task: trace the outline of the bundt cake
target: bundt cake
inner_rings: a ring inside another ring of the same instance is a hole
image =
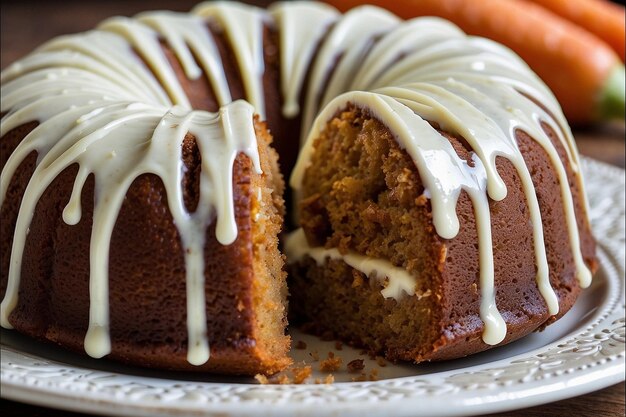
[[[556,100],[542,82],[510,50],[484,39],[468,37],[447,21],[425,17],[404,22],[382,9],[363,5],[342,15],[328,5],[312,2],[282,2],[265,10],[229,1],[199,4],[191,13],[155,12],[109,19],[90,32],[53,39],[2,72],[1,175],[1,325],[76,351],[149,367],[241,374],[273,373],[289,365],[289,338],[286,334],[287,284],[285,269],[289,270],[290,316],[309,327],[395,359],[419,362],[460,357],[515,340],[558,319],[569,310],[597,267],[576,148]],[[285,217],[296,225],[283,242],[289,266],[284,268],[278,237]],[[291,183],[285,214],[283,174]]]

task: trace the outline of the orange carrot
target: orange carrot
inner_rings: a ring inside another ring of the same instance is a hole
[[[626,50],[626,9],[622,6],[606,0],[525,0],[536,3],[562,17],[573,22],[598,36],[611,46],[624,62]]]
[[[490,38],[509,47],[522,57],[553,91],[560,103],[566,116],[571,123],[582,124],[613,117],[624,117],[624,67],[620,59],[606,43],[586,30],[535,4],[519,0],[370,0],[366,2],[384,7],[404,18],[420,16],[437,16],[450,20],[469,34]],[[343,11],[363,2],[356,0],[326,0]]]

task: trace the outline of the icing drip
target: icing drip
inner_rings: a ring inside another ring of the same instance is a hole
[[[329,26],[338,19],[339,14],[336,10],[329,6],[304,2],[295,2],[291,4],[286,2],[272,4],[269,10],[280,29],[281,73],[281,90],[284,100],[282,112],[285,117],[292,118],[300,113],[299,97],[307,70],[314,55],[315,49],[323,38]]]
[[[172,103],[162,85],[136,54],[129,42],[124,38],[116,34],[98,30],[94,30],[81,35],[70,35],[54,39],[44,45],[36,51],[19,62],[16,71],[12,71],[13,66],[3,73],[3,77],[11,78],[25,74],[39,68],[46,71],[60,70],[70,71],[79,69],[84,71],[77,80],[84,79],[89,73],[96,77],[94,84],[99,85],[108,81],[107,86],[115,89],[114,97],[118,98],[121,91],[125,91],[136,101],[156,103],[168,106]],[[164,65],[164,60],[155,63],[160,67]],[[8,81],[3,78],[1,83]]]
[[[0,175],[1,202],[18,167],[31,152],[37,152],[37,165],[20,208],[12,250],[7,291],[0,310],[1,326],[11,328],[8,317],[17,304],[23,250],[35,206],[48,185],[67,167],[76,163],[79,168],[68,204],[63,211],[63,220],[71,225],[81,222],[80,196],[87,177],[95,175],[95,200],[90,252],[90,319],[84,347],[91,356],[101,357],[110,351],[108,297],[108,254],[111,234],[126,191],[136,177],[149,172],[163,179],[169,206],[186,253],[188,361],[200,365],[209,359],[204,293],[204,241],[207,227],[216,219],[216,237],[223,244],[233,243],[237,236],[232,197],[232,166],[237,153],[245,153],[260,173],[253,121],[253,106],[233,100],[220,55],[208,25],[223,31],[233,47],[247,97],[259,114],[265,114],[263,37],[265,26],[278,32],[284,117],[298,116],[302,102],[303,147],[290,183],[297,193],[313,152],[313,142],[336,112],[351,103],[367,110],[384,122],[415,163],[432,205],[434,229],[443,239],[454,239],[460,227],[455,208],[461,191],[467,192],[475,209],[478,232],[481,304],[480,314],[484,324],[483,341],[496,345],[506,336],[506,325],[496,307],[489,201],[505,199],[507,190],[494,165],[497,156],[508,159],[518,172],[530,212],[538,287],[552,315],[558,313],[558,300],[550,284],[541,216],[534,186],[515,139],[518,129],[529,134],[546,152],[556,170],[578,279],[584,288],[592,278],[582,258],[573,201],[564,166],[541,124],[546,123],[556,134],[574,171],[578,173],[578,156],[568,126],[553,95],[514,53],[492,42],[467,36],[449,22],[427,17],[404,22],[384,10],[367,6],[356,8],[343,16],[327,5],[303,2],[284,2],[273,5],[268,12],[236,3],[220,2],[198,5],[191,14],[167,12],[142,13],[135,18],[111,18],[88,33],[55,38],[1,73],[2,93],[0,136],[25,123],[36,121],[40,124],[17,146]],[[415,280],[406,270],[356,253],[340,254],[337,249],[309,248],[301,230],[289,238],[286,249],[292,261],[308,255],[320,264],[329,259],[340,260],[369,276],[390,279],[382,293],[384,297],[415,296]],[[195,213],[186,212],[180,187],[183,173],[181,145],[187,131],[194,135],[202,157],[199,204]],[[162,48],[161,42],[168,44],[190,80],[206,76],[221,108],[218,114],[190,110],[190,103]],[[445,130],[462,136],[472,147],[472,161],[464,161],[428,122],[436,122]],[[545,110],[528,97],[541,102]]]
[[[193,11],[197,15],[214,19],[222,25],[231,43],[239,65],[240,71],[247,94],[247,98],[261,117],[265,119],[265,102],[262,78],[264,71],[263,46],[263,29],[264,23],[267,18],[266,14],[260,9],[232,2],[207,2],[197,6]]]
[[[298,262],[306,256],[313,258],[318,265],[323,265],[328,259],[333,260],[341,260],[351,267],[370,277],[375,278],[382,282],[387,277],[386,284],[380,293],[386,298],[393,298],[399,301],[404,295],[424,297],[428,294],[416,294],[416,281],[414,277],[403,268],[397,267],[385,260],[373,258],[355,253],[350,252],[346,254],[341,254],[338,249],[326,249],[322,247],[310,247],[307,242],[303,229],[297,229],[286,238],[284,249],[290,263]]]
[[[232,101],[228,84],[219,52],[212,37],[206,28],[206,23],[200,18],[181,13],[165,12],[149,12],[138,15],[138,21],[148,25],[161,34],[172,48],[181,63],[186,74],[189,79],[197,79],[204,75],[208,78],[220,106],[226,105]]]
[[[337,95],[345,91],[350,78],[365,56],[372,37],[379,35],[399,24],[399,19],[385,10],[369,6],[362,6],[351,10],[344,15],[336,23],[323,41],[312,65],[302,120],[302,139],[306,138],[306,134],[320,108]]]
[[[188,108],[191,108],[189,101],[172,68],[167,64],[167,60],[158,39],[159,34],[148,27],[133,19],[121,17],[115,17],[104,21],[97,28],[112,32],[123,36],[145,61],[155,73],[170,96],[172,103],[182,105]]]

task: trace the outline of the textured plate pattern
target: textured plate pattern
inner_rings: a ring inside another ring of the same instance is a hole
[[[1,364],[2,397],[68,409],[104,413],[120,413],[134,415],[176,415],[182,412],[192,412],[198,415],[291,415],[296,412],[300,415],[320,415],[321,411],[345,416],[390,411],[397,415],[468,415],[526,407],[578,395],[611,385],[624,379],[625,349],[624,287],[625,241],[625,171],[585,158],[583,164],[594,232],[598,239],[601,270],[588,292],[596,298],[586,303],[583,311],[578,311],[575,323],[562,337],[526,351],[477,365],[457,360],[451,369],[440,371],[415,366],[414,376],[406,376],[406,365],[394,376],[394,367],[390,365],[384,380],[372,382],[337,383],[333,385],[258,385],[249,383],[215,382],[192,382],[174,379],[148,377],[67,364],[28,353],[3,338]]]

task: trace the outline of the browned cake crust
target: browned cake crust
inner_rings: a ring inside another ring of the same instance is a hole
[[[269,136],[263,124],[257,122],[261,165],[265,175],[256,175],[248,158],[241,153],[236,159],[233,171],[235,208],[238,236],[233,244],[225,246],[216,241],[214,225],[207,230],[205,251],[208,330],[212,358],[203,366],[192,366],[187,361],[186,299],[184,259],[177,230],[167,207],[166,194],[161,180],[153,175],[143,175],[133,182],[121,208],[111,242],[109,277],[112,351],[109,357],[124,362],[157,368],[223,372],[239,374],[270,373],[280,370],[290,362],[287,356],[289,337],[284,335],[286,288],[277,238],[282,222],[281,178],[276,165],[276,153],[269,148]],[[93,209],[93,178],[87,182],[82,195],[83,218],[76,226],[69,226],[62,221],[62,209],[70,197],[77,167],[73,166],[64,171],[45,192],[37,206],[26,243],[18,304],[10,317],[11,324],[19,331],[82,352],[89,314],[89,247]],[[3,227],[10,231],[14,226],[22,193],[34,165],[31,156],[17,172],[2,209]],[[3,230],[2,249],[2,293],[5,289],[12,235]],[[184,158],[192,173],[198,166],[198,152],[192,137],[188,136],[185,142]],[[20,128],[9,133],[3,140],[3,158],[20,139],[26,129]],[[192,177],[186,189],[185,201],[188,207],[198,205]],[[264,192],[260,202],[253,195],[259,185]],[[261,318],[265,324],[271,329],[260,329]],[[253,221],[257,212],[259,220]]]
[[[274,373],[289,365],[289,337],[285,335],[287,292],[283,258],[278,249],[278,235],[282,227],[284,212],[283,194],[284,183],[278,168],[278,155],[270,146],[271,140],[266,124],[255,120],[262,175],[256,174],[249,159],[243,154],[238,155],[233,168],[234,202],[238,236],[233,244],[225,246],[216,241],[214,224],[207,230],[205,250],[205,292],[210,360],[202,366],[189,365],[186,358],[187,346],[185,268],[180,239],[168,208],[164,186],[156,175],[143,175],[133,182],[122,205],[112,236],[109,265],[111,359],[147,367],[240,374]],[[48,188],[38,203],[25,247],[18,304],[9,319],[17,331],[81,352],[89,318],[89,249],[93,208],[93,177],[86,182],[81,199],[83,215],[78,225],[68,226],[62,219],[62,211],[71,194],[77,166],[72,166],[63,172]],[[23,193],[34,170],[36,157],[34,152],[22,163],[12,180],[1,210],[2,224],[0,287],[3,296],[6,289],[13,232]],[[169,48],[162,42],[163,48],[194,108],[215,111],[219,108],[216,98],[204,76],[192,81],[185,77],[181,66]],[[194,211],[198,203],[199,172],[201,159],[193,136],[187,135],[183,145],[183,156],[187,171],[183,183],[187,210]],[[226,66],[233,100],[244,97],[242,84],[230,45],[218,28],[211,28]],[[35,121],[8,132],[1,140],[1,168],[23,138],[38,125]],[[273,64],[267,64],[268,91],[275,91],[276,87],[268,88],[278,78],[276,57]],[[256,197],[258,189],[262,190],[260,202]],[[277,48],[265,48],[275,54]]]
[[[454,358],[487,349],[488,345],[482,341],[483,324],[479,315],[478,251],[476,225],[471,201],[464,191],[456,208],[462,228],[453,240],[439,238],[433,227],[430,203],[422,194],[424,189],[414,162],[399,146],[387,128],[366,112],[351,106],[329,122],[326,129],[315,142],[315,151],[304,179],[299,216],[309,243],[384,259],[399,267],[407,269],[417,280],[416,296],[407,296],[399,301],[383,298],[380,292],[382,285],[339,261],[329,261],[321,267],[309,258],[292,267],[291,300],[293,316],[314,322],[319,331],[330,331],[348,342],[383,353],[390,359],[421,361]],[[518,175],[509,161],[499,157],[497,167],[508,188],[507,197],[500,202],[490,201],[495,271],[496,303],[509,328],[504,343],[511,342],[553,321],[535,282],[536,271],[529,212]],[[580,291],[574,268],[556,175],[544,150],[520,130],[517,138],[537,191],[544,227],[551,283],[558,296],[561,316],[571,308]],[[573,191],[584,257],[592,270],[596,270],[595,246],[584,212],[578,179],[568,164],[567,173]],[[471,164],[469,144],[462,139],[440,131],[450,142],[460,156]],[[562,159],[567,161],[562,147],[551,131],[547,130]]]

